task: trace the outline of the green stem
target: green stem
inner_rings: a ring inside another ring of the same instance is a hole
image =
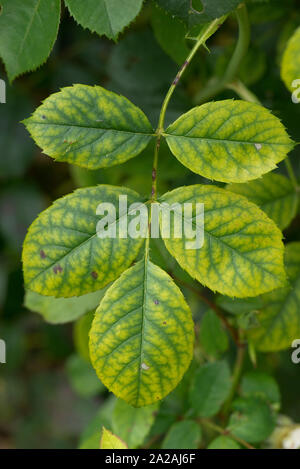
[[[235,50],[224,75],[221,79],[211,83],[195,97],[195,104],[200,104],[207,101],[225,89],[227,84],[231,82],[236,78],[240,65],[248,50],[250,42],[250,26],[246,4],[241,4],[239,8],[236,11],[239,29],[239,38]]]
[[[182,77],[185,71],[200,47],[205,44],[208,39],[218,28],[225,20],[227,16],[223,16],[225,17],[218,18],[211,22],[199,35],[196,39],[196,42],[182,66],[178,72],[167,93],[162,106],[159,118],[157,133],[159,136],[164,130],[164,124],[166,111],[170,100],[175,90],[177,85]]]
[[[230,83],[226,86],[227,88],[232,90],[241,98],[246,101],[251,102],[258,104],[261,104],[261,102],[254,93],[253,93],[239,80],[233,81],[235,82]]]
[[[205,44],[207,40],[219,27],[223,23],[227,17],[227,15],[210,22],[208,26],[201,30],[201,32],[197,38],[195,38],[196,42],[177,74],[170,87],[166,95],[162,105],[159,117],[158,126],[156,133],[157,139],[155,147],[152,174],[152,185],[151,200],[156,202],[157,198],[157,177],[158,159],[161,140],[162,133],[164,132],[164,127],[166,112],[171,98],[177,86],[185,71],[200,47]]]
[[[162,133],[164,132],[165,115],[171,98],[177,86],[185,71],[200,47],[205,44],[207,40],[218,28],[225,20],[227,17],[226,15],[211,22],[208,26],[204,28],[196,39],[195,38],[196,42],[177,74],[170,87],[166,95],[162,105],[159,117],[158,126],[156,133],[157,139],[154,152],[154,156],[152,174],[152,182],[151,201],[157,201],[157,177],[158,159],[161,140]]]
[[[246,352],[246,347],[245,345],[241,340],[237,350],[237,355],[233,373],[232,384],[230,392],[228,397],[224,404],[222,414],[226,417],[228,414],[233,400],[239,384],[243,368]]]
[[[199,423],[215,431],[216,432],[229,437],[244,446],[248,449],[255,449],[254,447],[242,439],[230,433],[230,432],[207,419],[201,418],[200,420],[199,418]]]

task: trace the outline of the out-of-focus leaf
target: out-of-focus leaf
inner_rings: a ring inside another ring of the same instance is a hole
[[[89,333],[94,315],[94,311],[91,311],[83,316],[75,322],[73,331],[74,343],[76,349],[80,356],[90,363],[89,350],[89,344],[88,346],[89,338]]]
[[[34,144],[24,128],[20,121],[33,110],[32,104],[30,98],[21,93],[17,86],[12,87],[6,86],[6,104],[0,104],[0,126],[1,130],[0,149],[0,180],[11,178],[21,177],[33,159],[34,153]]]
[[[278,410],[280,403],[280,392],[279,387],[277,383],[273,377],[265,373],[258,371],[250,371],[245,374],[242,379],[241,384],[241,394],[245,397],[257,397],[263,399],[272,404],[276,405]]]
[[[300,84],[300,26],[294,33],[288,42],[287,46],[283,55],[281,69],[281,77],[289,91],[294,91],[297,87],[299,90]],[[295,79],[297,82],[295,86],[294,85]]]
[[[103,426],[107,429],[112,430],[112,415],[116,400],[114,396],[110,395],[101,405],[95,416],[93,418],[84,429],[80,437],[79,446],[78,444],[79,449],[99,449],[99,436],[101,432],[101,429]]]
[[[230,417],[229,423],[227,428],[230,433],[250,443],[258,443],[264,441],[271,434],[275,427],[275,419],[269,406],[262,400],[255,398],[238,398],[233,403],[233,408],[234,412]]]
[[[152,13],[152,25],[156,39],[164,51],[177,63],[181,65],[189,54],[189,49],[186,44],[185,37],[187,33],[187,29],[182,21],[173,17],[164,10],[156,7]]]
[[[289,285],[284,288],[277,289],[260,297],[264,305],[259,310],[257,317],[259,324],[257,327],[248,331],[248,337],[254,344],[257,349],[264,352],[281,350],[290,347],[294,339],[300,337],[300,242],[295,242],[287,244],[285,252],[285,262]]]
[[[162,449],[196,449],[199,445],[202,437],[202,433],[200,425],[195,422],[191,420],[183,420],[172,425],[169,430],[162,443]]]
[[[66,364],[67,373],[71,383],[73,389],[81,396],[89,398],[96,395],[101,392],[105,389],[103,385],[97,376],[92,366],[84,359],[77,355],[72,355],[68,360]]]
[[[221,295],[217,297],[216,303],[223,309],[228,312],[232,314],[238,315],[255,311],[259,310],[263,306],[263,302],[261,297],[248,298],[242,299],[231,298],[226,296],[221,296]]]
[[[221,321],[213,310],[207,310],[204,315],[201,322],[199,336],[200,343],[204,350],[207,355],[217,358],[228,349],[229,342],[227,333],[225,331]]]
[[[230,390],[231,383],[230,370],[227,363],[224,360],[219,362],[209,363],[202,366],[196,371],[191,387],[189,396],[190,406],[198,413],[196,414],[202,417],[210,417],[218,413],[223,403],[226,399]]]
[[[222,16],[234,10],[243,0],[193,0],[191,8],[191,0],[156,0],[156,3],[174,15],[178,17],[183,21],[190,26],[206,23]]]
[[[121,439],[105,428],[103,426],[102,433],[100,444],[100,449],[119,449],[117,450],[123,449],[127,449],[128,447]]]
[[[270,173],[265,175],[260,179],[243,184],[231,184],[227,186],[227,189],[238,194],[243,195],[256,204],[272,219],[273,219],[280,229],[283,229],[287,227],[295,216],[297,211],[298,201],[298,195],[291,181],[284,176],[278,174]]]
[[[85,0],[83,3],[82,0],[64,0],[71,14],[79,24],[88,29],[101,35],[104,35],[111,39],[117,40],[118,37],[122,30],[132,22],[141,10],[144,0],[115,0]]]
[[[159,113],[167,88],[173,80],[177,72],[177,67],[174,63],[162,50],[157,43],[152,33],[146,29],[145,31],[131,32],[118,44],[114,48],[108,62],[108,70],[111,80],[108,85],[110,89],[116,92],[121,93],[141,108],[146,114],[154,126],[156,126]],[[165,121],[170,122],[178,117],[181,113],[186,111],[190,106],[188,99],[179,91],[172,100],[168,109]]]
[[[58,30],[60,18],[60,0],[25,0],[1,0],[0,31],[0,54],[4,62],[10,81],[12,81],[19,75],[35,69],[45,62],[55,42]]]
[[[142,445],[154,422],[155,416],[158,408],[157,404],[141,408],[135,408],[127,404],[123,401],[119,399],[116,403],[113,414],[112,424],[113,432],[119,435],[119,436],[131,449]]]
[[[241,449],[240,445],[235,441],[231,438],[227,436],[220,436],[216,438],[209,444],[207,449],[215,449],[213,450],[220,449]]]
[[[94,292],[78,297],[64,298],[59,298],[44,296],[40,294],[27,290],[25,296],[24,304],[26,308],[42,315],[47,322],[54,324],[60,324],[76,320],[76,319],[84,314],[96,309],[105,292],[105,289]]]

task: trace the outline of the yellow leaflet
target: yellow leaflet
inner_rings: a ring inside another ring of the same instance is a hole
[[[138,407],[149,405],[162,399],[176,387],[189,365],[193,355],[194,328],[191,313],[179,289],[165,272],[148,260],[142,260],[122,274],[120,278],[110,287],[96,312],[90,333],[90,355],[92,363],[100,379],[114,394],[133,406]]]

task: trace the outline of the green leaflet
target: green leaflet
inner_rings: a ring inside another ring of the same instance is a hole
[[[52,94],[24,123],[33,138],[42,149],[44,153],[58,160],[76,164],[89,169],[94,169],[111,166],[122,163],[136,156],[145,148],[152,137],[152,128],[144,113],[125,98],[98,86],[90,86],[77,84],[71,87],[65,87],[60,92]]]
[[[237,443],[231,438],[227,436],[220,436],[216,438],[209,444],[207,449],[241,449],[240,445]]]
[[[258,443],[264,441],[273,432],[275,425],[275,420],[271,410],[267,403],[257,398],[238,398],[233,403],[233,408],[235,412],[231,415],[227,429],[232,434],[250,443]]]
[[[115,404],[116,398],[112,395],[110,395],[101,403],[98,409],[95,413],[93,417],[84,427],[83,431],[80,436],[78,447],[78,449],[99,449],[99,443],[101,431],[104,427],[108,430],[112,431],[111,424],[111,417]]]
[[[220,319],[217,315],[213,310],[207,310],[203,316],[200,324],[199,339],[200,344],[204,351],[208,356],[217,358],[228,349],[229,343],[228,336],[224,328]]]
[[[106,185],[100,185],[95,187],[79,189],[74,192],[56,201],[53,205],[43,212],[39,216],[32,224],[25,239],[23,250],[23,264],[25,284],[28,289],[44,295],[59,297],[79,296],[89,292],[98,290],[117,278],[135,259],[144,241],[142,238],[99,238],[96,232],[97,222],[101,219],[96,214],[97,205],[103,202],[112,203],[116,208],[116,228],[118,233],[119,224],[121,219],[118,211],[119,195],[127,195],[128,206],[134,202],[140,202],[140,198],[137,193],[125,188]]]
[[[241,101],[226,100],[215,102],[210,102],[195,108],[178,118],[174,123],[169,126],[164,134],[172,152],[181,163],[192,171],[207,178],[223,182],[243,182],[254,179],[274,169],[279,162],[283,160],[294,145],[285,130],[279,119],[271,114],[268,110],[257,104]]]
[[[257,397],[262,399],[274,405],[279,409],[281,399],[279,387],[277,383],[273,377],[263,372],[255,370],[246,373],[243,377],[241,382],[240,389],[242,396],[247,397]]]
[[[103,426],[102,433],[100,444],[100,449],[128,449],[127,445],[118,437],[104,427]]]
[[[75,348],[80,357],[84,358],[88,362],[90,362],[89,349],[89,331],[91,327],[94,316],[94,311],[90,311],[90,312],[84,315],[77,320],[74,325],[73,330],[73,339]]]
[[[142,445],[150,430],[154,422],[158,406],[156,403],[151,406],[140,408],[135,408],[129,405],[125,402],[121,400],[117,400],[113,413],[112,422],[113,433],[118,434],[123,441],[127,443],[129,448],[132,449]]]
[[[164,242],[167,248],[184,270],[204,285],[227,296],[242,298],[255,296],[282,286],[285,280],[285,274],[283,262],[283,251],[282,234],[273,221],[268,218],[258,207],[241,196],[212,185],[195,185],[176,189],[166,194],[161,198],[161,202],[167,202],[170,206],[174,203],[193,203],[194,209],[196,203],[204,203],[204,246],[199,249],[186,249],[186,239],[184,235],[181,239],[164,238]],[[171,235],[173,232],[174,217],[171,216]]]
[[[260,325],[248,331],[248,336],[258,350],[266,352],[281,350],[290,347],[294,339],[300,337],[300,242],[296,242],[287,244],[285,254],[285,262],[288,278],[290,285],[270,293],[262,296],[263,307],[260,309],[257,317]]]
[[[252,202],[256,204],[282,229],[286,228],[296,215],[298,202],[298,195],[295,190],[291,181],[284,176],[277,174],[271,173],[265,175],[260,179],[243,184],[231,184],[227,186],[227,189],[238,194],[245,196]]]
[[[68,378],[73,389],[77,394],[83,397],[90,398],[97,395],[105,390],[104,386],[98,378],[91,364],[77,354],[72,354],[68,359],[66,363],[66,369]]]
[[[172,425],[169,430],[163,441],[162,446],[163,449],[197,449],[201,441],[202,433],[200,425],[194,421],[190,420],[183,420]]]
[[[236,315],[251,313],[260,309],[263,305],[261,297],[257,297],[241,299],[232,298],[225,296],[221,296],[221,295],[216,298],[216,304],[229,313]]]
[[[191,0],[155,0],[156,3],[172,14],[178,17],[190,26],[206,23],[222,16],[234,10],[243,0],[193,0],[191,9]]]
[[[208,363],[202,366],[196,371],[191,387],[189,395],[190,406],[196,411],[198,416],[205,417],[212,417],[218,413],[222,405],[228,396],[231,386],[231,379],[229,365],[224,361],[220,361],[218,362]]]
[[[90,355],[93,364],[101,381],[116,395],[135,407],[148,405],[160,400],[172,391],[176,386],[189,366],[193,354],[194,328],[191,313],[179,289],[165,272],[147,259],[139,262],[128,270],[109,288],[96,313],[90,333]]]
[[[288,42],[287,46],[283,55],[281,67],[281,76],[288,90],[293,91],[297,88],[299,88],[300,82],[300,26],[294,33]],[[294,85],[294,81],[297,80],[295,87]]]
[[[27,290],[25,294],[24,305],[28,309],[37,313],[41,314],[46,321],[53,324],[60,324],[70,322],[91,311],[95,310],[103,296],[105,291],[104,289],[97,291],[73,298],[58,298],[47,296]]]
[[[0,55],[4,62],[8,76],[11,82],[19,75],[32,70],[43,64],[49,55],[57,36],[60,18],[60,0],[25,0],[1,0],[0,4],[2,8],[0,18]]]
[[[183,22],[167,13],[166,11],[156,7],[153,9],[151,22],[156,39],[162,48],[174,61],[180,65],[184,62],[189,53],[189,49],[186,44],[185,37],[187,33],[187,29]]]
[[[71,14],[80,25],[100,35],[104,35],[111,39],[116,40],[123,29],[131,23],[140,12],[144,0],[84,0],[64,0]]]

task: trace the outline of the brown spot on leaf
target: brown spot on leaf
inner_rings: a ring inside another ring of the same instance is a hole
[[[58,263],[58,265],[53,267],[53,271],[55,274],[60,273],[64,270],[63,269]]]
[[[99,278],[98,277],[98,273],[94,271],[92,273],[91,271],[91,276],[95,279]]]
[[[160,302],[156,299],[155,298],[154,302],[157,306],[159,303]]]
[[[46,257],[46,255],[43,249],[42,251],[41,249],[40,253],[40,257],[43,259],[47,258]]]

